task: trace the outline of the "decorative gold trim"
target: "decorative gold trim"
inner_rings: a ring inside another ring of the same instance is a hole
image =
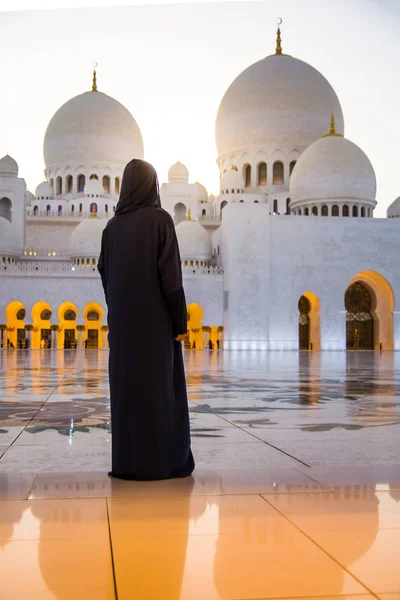
[[[191,216],[191,210],[192,209],[188,208],[187,221],[192,221]]]
[[[329,133],[322,136],[323,138],[332,136],[343,137],[343,134],[336,133],[335,122],[335,118],[334,113],[331,114],[330,123],[330,128]]]

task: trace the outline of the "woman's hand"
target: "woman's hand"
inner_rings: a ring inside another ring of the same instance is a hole
[[[188,332],[184,333],[186,334],[181,334],[174,338],[175,340],[179,342],[183,342],[187,336],[188,334]]]

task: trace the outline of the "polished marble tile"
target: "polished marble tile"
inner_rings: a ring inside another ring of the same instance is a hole
[[[400,528],[400,492],[384,491],[371,491],[360,486],[354,486],[353,488],[334,493],[320,493],[316,492],[293,495],[264,495],[265,499],[291,520],[295,525],[307,532],[318,530],[332,531],[339,530],[343,531],[364,530],[372,529],[375,535],[377,529]]]
[[[109,539],[67,539],[63,539],[46,539],[0,542],[1,551],[0,570],[0,596],[2,600],[66,600],[72,598],[78,600],[111,600],[115,598]]]
[[[16,473],[12,472],[10,473],[0,473],[0,500],[9,499],[27,499],[30,492],[36,475],[32,473]]]
[[[312,466],[308,470],[301,466],[297,467],[300,471],[332,490],[336,491],[357,486],[366,486],[372,490],[379,489],[386,490],[400,490],[400,465],[397,461],[391,465],[387,462],[384,464],[367,464],[354,466],[352,465],[329,465],[329,468]]]
[[[331,485],[330,471],[352,465],[354,477],[348,484],[353,485],[359,477],[355,474],[366,466],[382,468],[400,466],[397,444],[400,415],[400,356],[395,353],[382,353],[214,352],[185,352],[193,443],[197,468],[266,468],[298,468],[324,485]],[[0,356],[0,413],[5,417],[0,427],[0,447],[14,444],[0,459],[0,472],[22,471],[47,472],[109,470],[109,392],[107,374],[108,352],[58,351],[1,352]],[[98,434],[98,429],[107,432],[102,439]],[[79,448],[79,460],[74,458]]]
[[[254,438],[250,441],[233,446],[228,445],[222,440],[213,440],[212,444],[205,444],[204,441],[194,438],[192,444],[196,462],[199,467],[204,467],[211,464],[217,470],[224,468],[241,468],[245,469],[260,468],[270,469],[279,466],[283,468],[290,467],[295,467],[301,465],[296,459],[289,456],[276,450]]]
[[[23,431],[15,442],[14,447],[19,446],[39,446],[51,448],[55,453],[67,450],[74,452],[80,450],[84,455],[88,448],[93,449],[98,446],[102,447],[104,452],[111,443],[111,436],[106,427],[97,427],[95,422],[91,421],[85,425],[79,425],[69,423],[64,426],[38,426],[33,423]]]
[[[259,531],[261,535],[292,528],[292,525],[258,495],[230,495],[216,496],[206,495],[202,496],[193,495],[180,497],[130,498],[108,498],[110,525],[113,539],[127,538],[141,536],[157,539],[161,536],[170,535],[211,535],[215,534],[224,535],[245,535],[247,530]]]
[[[400,593],[399,553],[400,549],[400,528],[374,528],[371,523],[366,529],[332,531],[326,530],[314,530],[309,534],[315,542],[373,592],[377,594],[382,593]]]
[[[227,425],[224,427],[197,426],[193,424],[191,428],[192,445],[195,453],[200,447],[209,448],[209,441],[213,440],[216,442],[220,442],[226,444],[255,443],[263,443],[263,441],[254,437],[246,431],[236,427]],[[230,452],[237,454],[237,449],[235,448]],[[199,456],[197,456],[197,462],[201,461],[200,460]]]
[[[126,481],[108,477],[105,472],[39,473],[35,479],[30,495],[30,499],[45,498],[130,497],[166,497],[171,496],[241,494],[247,494],[270,493],[275,494],[308,493],[312,491],[328,492],[328,489],[315,482],[296,470],[291,468],[251,469],[199,469],[195,470],[191,477],[170,480],[142,482]]]
[[[344,594],[346,595],[334,596],[327,596],[327,595],[315,597],[316,596],[301,596],[301,600],[376,600],[376,596],[371,594],[351,595]],[[282,600],[281,598],[261,598],[260,600]],[[299,597],[285,598],[284,600],[300,600]]]
[[[299,428],[291,428],[274,430],[253,428],[249,430],[260,439],[280,449],[290,453],[313,467],[321,466],[325,467],[347,467],[350,463],[354,467],[364,467],[366,463],[366,457],[374,456],[373,462],[379,465],[379,454],[375,456],[375,448],[381,444],[385,446],[385,455],[381,459],[383,464],[394,464],[398,461],[400,432],[400,426],[370,431],[367,427],[360,430],[350,430],[339,424],[323,431],[304,431]],[[329,446],[329,453],[325,450]]]
[[[122,599],[140,598],[223,599],[241,600],[259,598],[343,595],[348,594],[364,594],[369,591],[301,533],[285,524],[268,530],[253,528],[251,518],[239,520],[236,534],[193,535],[189,534],[161,535],[151,539],[145,536],[130,538],[112,534],[113,550],[118,597]]]
[[[0,501],[0,539],[4,542],[22,540],[47,539],[108,538],[109,534],[108,528],[107,511],[105,500],[93,499],[81,500],[68,499],[57,500],[30,500]]]
[[[339,493],[321,494],[317,493],[292,496],[264,496],[271,505],[275,507],[297,527],[312,539],[331,556],[375,593],[380,592],[400,592],[400,579],[398,567],[398,560],[400,549],[400,513],[399,494],[394,494],[389,491],[371,492],[365,489],[345,489]]]
[[[73,472],[76,470],[94,470],[108,472],[110,465],[110,455],[111,451],[110,444],[98,444],[98,445],[86,447],[86,451],[83,451],[79,448],[72,446],[67,450],[61,446],[57,447],[45,445],[15,445],[11,446],[1,459],[1,471],[6,472],[25,472],[30,473],[45,472],[58,472],[61,468],[66,471]]]

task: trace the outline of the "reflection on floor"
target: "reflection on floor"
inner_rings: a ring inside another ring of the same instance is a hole
[[[0,599],[148,599],[165,600],[184,599],[347,598],[400,600],[400,394],[399,355],[395,353],[315,353],[187,352],[186,359],[194,452],[197,468],[192,477],[183,480],[145,483],[110,480],[106,474],[109,467],[110,433],[106,351],[42,351],[0,351]]]

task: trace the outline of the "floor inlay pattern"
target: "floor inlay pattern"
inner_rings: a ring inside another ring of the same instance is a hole
[[[338,353],[185,352],[192,437],[196,468],[192,478],[155,482],[127,482],[109,478],[111,431],[106,351],[0,351],[0,599],[141,599],[256,600],[279,598],[400,600],[400,395],[399,354],[366,352]]]

